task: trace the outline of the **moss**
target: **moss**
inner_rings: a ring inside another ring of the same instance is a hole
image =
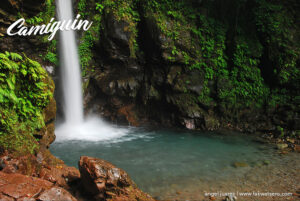
[[[24,18],[26,19],[26,23],[30,25],[36,25],[47,24],[49,23],[51,19],[55,17],[56,11],[55,0],[47,0],[40,6],[44,8],[43,11],[39,12],[38,14],[34,16],[29,18],[27,13],[21,12],[18,13],[18,18]],[[48,39],[49,35],[37,35],[37,36],[40,40],[47,48],[46,52],[39,55],[43,60],[51,63],[55,65],[58,65],[58,61],[57,52],[56,48],[57,42],[56,40],[52,40],[50,43]]]
[[[138,35],[137,24],[140,19],[139,14],[136,9],[135,1],[129,0],[121,0],[113,1],[107,0],[103,2],[103,7],[106,13],[112,12],[116,18],[117,21],[124,21],[128,23],[128,25],[123,30],[130,33],[129,45],[130,51],[130,57],[132,58],[136,58],[136,51],[138,50],[137,35]]]
[[[270,102],[273,107],[277,105],[290,103],[296,101],[287,94],[296,94],[299,89],[300,91],[300,71],[299,67],[300,43],[300,38],[296,36],[300,28],[297,22],[299,15],[296,10],[299,9],[299,2],[294,0],[287,1],[283,2],[279,1],[267,1],[263,0],[261,1],[257,1],[257,8],[255,11],[255,21],[259,32],[261,36],[261,39],[266,48],[265,59],[269,61],[265,67],[268,71],[267,72],[270,79],[267,80],[270,85],[273,85],[270,97]]]
[[[107,0],[100,2],[94,0],[88,2],[85,0],[80,0],[77,7],[79,12],[83,17],[88,16],[92,19],[89,20],[93,21],[93,26],[86,32],[84,32],[81,38],[79,48],[79,52],[83,75],[85,75],[87,71],[92,70],[91,68],[88,68],[91,63],[93,56],[92,49],[94,45],[98,42],[101,37],[100,34],[100,29],[103,28],[102,23],[103,15],[110,13],[114,15],[117,21],[125,21],[128,25],[123,30],[130,33],[129,45],[131,58],[136,58],[136,52],[138,51],[137,34],[138,34],[137,27],[137,23],[139,20],[139,15],[136,10],[136,6],[133,1],[129,0],[119,0],[115,1]]]
[[[36,140],[33,136],[34,133],[45,126],[44,117],[43,119],[42,111],[49,103],[50,99],[52,96],[51,89],[47,79],[47,74],[39,63],[30,59],[24,55],[23,58],[20,54],[5,52],[7,53],[0,53],[0,114],[1,118],[0,125],[0,145],[6,149],[19,151],[23,152],[27,151],[32,152],[39,146]]]

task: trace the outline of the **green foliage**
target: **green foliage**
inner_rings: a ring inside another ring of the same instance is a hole
[[[300,28],[299,24],[297,23],[299,18],[297,11],[299,7],[299,2],[294,0],[279,2],[281,1],[270,1],[262,0],[260,1],[256,0],[257,8],[255,11],[255,20],[257,28],[261,36],[261,39],[265,46],[267,54],[265,55],[272,65],[265,67],[269,67],[271,72],[269,76],[273,79],[272,85],[268,102],[268,106],[274,107],[281,105],[286,105],[299,104],[300,101],[296,98],[297,91],[300,91],[300,70],[299,66],[300,58],[300,45],[299,37],[296,36]]]
[[[39,16],[34,16],[34,17],[27,19],[26,20],[27,23],[32,25],[39,24],[43,22],[43,19]]]
[[[86,0],[79,0],[77,8],[78,8],[78,10],[82,17],[85,17],[86,13],[85,14],[86,4]]]
[[[47,76],[45,70],[41,67],[39,63],[28,58],[24,54],[24,57],[16,53],[4,52],[6,53],[0,53],[0,116],[2,117],[0,123],[0,145],[7,149],[28,151],[32,151],[37,147],[33,134],[36,130],[44,127],[44,122],[41,110],[47,106],[52,95],[48,85],[45,83]]]
[[[138,12],[136,8],[136,4],[134,4],[138,1],[128,0],[117,0],[113,1],[109,0],[104,0],[102,4],[102,10],[105,10],[106,14],[112,12],[118,21],[124,21],[128,24],[124,29],[124,31],[131,33],[129,41],[130,55],[130,57],[135,58],[136,56],[136,51],[138,51],[138,45],[136,40],[138,35],[137,24],[140,20],[140,17]]]
[[[56,65],[58,65],[58,61],[57,56],[55,53],[51,52],[47,52],[47,53],[44,58],[44,60],[48,61]]]
[[[212,1],[201,4],[196,1],[176,0],[95,0],[89,1],[79,0],[78,7],[78,12],[94,21],[92,28],[88,31],[83,33],[80,42],[79,52],[84,75],[85,74],[93,58],[92,48],[99,39],[103,21],[103,17],[110,13],[119,21],[127,22],[126,31],[130,32],[130,56],[135,58],[138,45],[136,40],[138,36],[138,24],[143,18],[148,26],[151,37],[160,37],[155,41],[160,48],[166,69],[171,66],[179,65],[181,69],[177,85],[182,85],[177,87],[181,94],[189,96],[191,102],[207,109],[225,109],[229,116],[233,116],[244,109],[265,111],[275,108],[279,105],[295,105],[300,99],[296,92],[300,90],[300,75],[299,60],[300,50],[298,33],[300,29],[297,20],[297,15],[296,9],[299,4],[297,0],[281,1],[256,0],[252,2],[241,0],[229,1],[228,7],[220,10],[221,1]],[[199,79],[190,80],[189,74],[199,74]],[[201,90],[194,90],[192,85],[194,80],[197,85],[201,86]],[[226,14],[222,14],[221,10],[229,10]]]
[[[259,58],[254,57],[254,53],[250,49],[248,45],[245,41],[250,39],[241,38],[237,43],[234,53],[233,58],[233,62],[234,66],[230,72],[228,77],[224,77],[230,84],[231,88],[220,88],[219,93],[219,98],[230,107],[240,108],[252,106],[260,108],[263,106],[269,94],[269,90],[265,85],[259,67]],[[262,51],[258,48],[253,51],[261,52]],[[251,41],[251,43],[255,43],[255,41]]]
[[[45,3],[45,9],[41,12],[37,14],[37,15],[30,18],[28,18],[26,13],[18,13],[18,17],[21,17],[26,19],[26,23],[28,23],[30,25],[35,25],[46,24],[52,20],[50,19],[55,17],[55,1],[53,0],[46,0]],[[49,45],[47,51],[45,54],[46,55],[40,55],[43,59],[45,61],[51,62],[52,64],[57,65],[58,63],[58,61],[56,53],[56,40],[52,40],[50,43],[50,46],[49,44],[48,35],[42,35],[44,36],[39,36],[37,37],[41,37],[41,41],[46,44]]]
[[[93,57],[92,50],[93,47],[96,42],[99,41],[100,35],[100,30],[102,27],[101,21],[104,14],[107,13],[113,13],[117,21],[124,21],[129,24],[123,29],[131,33],[129,44],[130,46],[130,56],[135,59],[136,55],[136,51],[138,50],[138,45],[136,40],[137,36],[137,29],[136,27],[139,20],[139,15],[135,8],[135,3],[131,0],[114,0],[116,1],[106,0],[101,1],[99,0],[95,0],[88,2],[85,0],[80,0],[78,4],[78,12],[83,16],[87,16],[91,17],[90,21],[93,21],[93,25],[88,31],[84,32],[82,37],[80,41],[79,49],[80,61],[82,68],[82,74],[86,76],[87,70],[93,70],[88,68]]]
[[[58,57],[56,53],[57,49],[57,40],[53,39],[55,40],[52,40],[48,46],[46,54],[44,55],[45,56],[41,55],[41,58],[42,56],[44,61],[47,61],[57,66],[59,62],[58,61]],[[48,42],[49,44],[49,41]]]
[[[203,89],[198,97],[199,102],[205,105],[210,105],[213,103],[213,99],[211,95],[211,90],[208,85],[210,80],[214,80],[220,77],[228,76],[229,70],[227,67],[227,58],[225,54],[225,28],[219,23],[211,18],[207,18],[201,15],[200,14],[198,19],[200,24],[198,28],[195,27],[190,30],[194,36],[194,43],[199,45],[197,52],[197,57],[194,61],[193,60],[194,64],[188,66],[190,70],[199,70],[204,77]]]
[[[297,7],[297,1],[283,2],[261,0],[259,1],[257,0],[258,7],[255,12],[256,25],[258,29],[262,34],[264,41],[268,47],[268,56],[271,61],[275,64],[272,66],[274,75],[279,83],[279,84],[284,85],[286,84],[293,85],[296,87],[299,86],[300,69],[297,65],[297,61],[299,61],[300,49],[299,43],[300,45],[299,37],[297,37],[297,31],[293,30],[299,30],[298,17],[297,13],[295,13],[296,8],[293,7],[293,2]]]
[[[104,6],[102,4],[98,3],[96,3],[96,10],[101,13],[102,13],[102,12],[104,8]]]
[[[93,45],[99,40],[99,32],[100,27],[96,25],[99,25],[101,20],[101,16],[100,14],[96,14],[95,16],[94,14],[93,20],[94,26],[93,26],[87,31],[84,34],[79,45],[79,51],[80,61],[82,69],[82,72],[83,76],[86,75],[86,72],[92,58],[93,57],[92,50]]]
[[[30,24],[31,25],[38,25],[36,24],[46,23],[50,21],[50,19],[54,17],[55,15],[55,5],[54,0],[47,0],[46,2],[45,0],[45,5],[46,9],[43,11],[37,14],[37,15],[30,18],[28,18],[26,13],[19,13],[20,17],[24,17],[26,19],[26,23]]]

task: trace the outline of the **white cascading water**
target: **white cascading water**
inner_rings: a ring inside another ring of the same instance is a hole
[[[101,141],[119,138],[127,134],[127,129],[117,128],[108,125],[98,117],[88,117],[85,121],[83,111],[83,100],[81,80],[81,74],[76,41],[75,32],[72,30],[60,32],[60,66],[62,71],[61,76],[63,88],[64,107],[63,110],[65,117],[65,123],[57,125],[55,132],[56,134],[56,141],[73,140]],[[56,0],[57,11],[58,17],[60,21],[73,19],[72,0]]]
[[[60,46],[61,44],[60,52],[61,66],[63,67],[61,72],[62,74],[62,81],[64,100],[64,112],[66,123],[71,125],[82,124],[83,122],[83,101],[81,83],[81,75],[78,54],[76,44],[75,32],[72,30],[68,31],[61,31],[60,36]],[[72,0],[57,0],[57,10],[59,21],[68,20],[73,20]]]

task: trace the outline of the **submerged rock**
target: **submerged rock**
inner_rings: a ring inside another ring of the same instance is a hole
[[[91,196],[93,200],[110,200],[115,201],[119,200],[142,201],[155,201],[147,194],[138,189],[135,183],[133,182],[125,171],[116,167],[110,163],[104,160],[90,157],[86,156],[81,156],[79,163],[79,168],[81,175],[82,184],[86,192]]]
[[[244,167],[248,167],[249,165],[247,163],[243,162],[236,162],[232,165],[236,168]]]

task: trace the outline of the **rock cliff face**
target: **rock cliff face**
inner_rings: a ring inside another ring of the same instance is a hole
[[[26,25],[28,26],[33,25],[27,20],[35,18],[42,21],[42,19],[39,15],[45,11],[46,5],[46,0],[36,0],[38,1],[30,0],[4,0],[1,5],[0,12],[0,41],[1,39],[0,47],[1,52],[5,51],[16,52],[22,53],[23,52],[33,57],[30,57],[39,61],[43,61],[42,60],[39,55],[44,52],[45,52],[47,48],[47,44],[44,44],[42,37],[38,36],[25,37],[21,37],[17,36],[9,37],[6,32],[8,27],[17,20],[21,17],[26,19]]]
[[[84,18],[95,22],[89,31],[78,33],[79,48],[85,83],[85,104],[87,111],[97,112],[107,119],[116,123],[124,123],[133,125],[152,124],[210,130],[227,128],[249,132],[263,131],[281,135],[282,132],[295,135],[294,131],[299,130],[299,112],[297,92],[299,89],[299,38],[296,33],[300,25],[294,20],[300,17],[295,10],[300,7],[297,1],[282,2],[274,0],[269,2],[249,0],[241,2],[237,0],[219,1],[179,1],[149,2],[142,0],[134,1],[106,1],[101,4],[95,1],[77,0],[73,5]],[[5,0],[0,11],[0,32],[1,36],[0,51],[24,52],[41,63],[47,69],[58,72],[60,68],[52,68],[57,65],[56,40],[50,42],[39,36],[23,37],[6,37],[6,28],[21,15],[26,18],[27,25],[46,23],[55,15],[54,1],[29,1]],[[264,17],[264,13],[269,13],[268,18]]]
[[[87,19],[94,20],[94,26],[98,28],[82,34],[80,42],[80,53],[83,59],[83,69],[86,73],[86,91],[85,102],[88,109],[98,113],[110,120],[118,123],[125,122],[135,125],[147,123],[184,127],[191,129],[213,130],[226,128],[249,132],[263,131],[273,132],[279,135],[281,129],[290,134],[299,129],[299,110],[296,106],[298,101],[296,97],[296,92],[299,87],[299,46],[294,45],[299,39],[292,30],[299,30],[299,24],[287,25],[282,21],[287,20],[294,22],[298,15],[293,10],[300,7],[298,2],[290,0],[288,4],[275,1],[266,2],[229,0],[225,5],[223,1],[168,1],[156,4],[141,0],[134,4],[129,1],[117,1],[103,4],[98,8],[96,1],[78,1],[78,12],[82,12]],[[275,23],[280,24],[280,28],[276,31],[271,28]],[[86,56],[85,46],[91,47],[91,52]],[[263,18],[265,12],[270,14],[268,18]],[[278,8],[276,17],[272,10]],[[291,65],[289,69],[285,68],[286,65]],[[281,22],[277,16],[282,16]],[[291,52],[296,53],[292,57]]]

